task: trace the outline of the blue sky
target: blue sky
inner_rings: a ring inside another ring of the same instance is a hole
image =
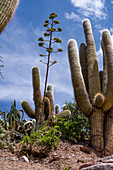
[[[74,38],[77,42],[79,48],[80,43],[85,42],[82,24],[83,19],[88,18],[90,19],[92,26],[95,41],[98,60],[99,65],[99,69],[102,69],[102,52],[100,46],[100,42],[102,30],[106,28],[110,30],[111,36],[113,41],[113,0],[84,0],[80,1],[76,0],[21,0],[14,16],[0,36],[0,44],[3,46],[0,49],[0,54],[3,58],[4,62],[4,68],[2,69],[4,80],[0,77],[0,105],[4,106],[9,110],[11,105],[11,101],[16,100],[18,109],[21,109],[21,100],[27,100],[31,105],[34,109],[33,97],[32,80],[32,66],[38,66],[40,70],[41,80],[41,90],[43,95],[44,84],[45,78],[46,66],[38,61],[41,59],[39,55],[42,49],[38,47],[38,38],[44,34],[45,30],[43,26],[44,22],[48,17],[50,13],[54,12],[58,15],[58,19],[60,22],[59,26],[64,30],[56,36],[62,39],[62,44],[59,45],[63,50],[63,52],[51,56],[52,60],[57,60],[57,64],[51,67],[49,74],[48,84],[53,84],[54,90],[54,102],[62,107],[66,100],[71,101],[74,97],[70,71],[67,52],[67,43],[69,39]]]

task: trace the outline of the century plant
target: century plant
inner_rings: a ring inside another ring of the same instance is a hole
[[[12,128],[17,129],[20,123],[21,114],[20,113],[20,112],[24,113],[23,112],[22,108],[21,110],[18,110],[16,107],[16,102],[15,99],[11,106],[10,111],[9,111],[4,107],[0,105],[0,108],[1,106],[4,110],[5,111],[0,110],[0,115],[3,115],[3,117],[5,124],[4,125],[6,129],[8,128]],[[9,127],[7,127],[7,126],[7,121],[9,125]]]
[[[39,41],[38,45],[46,50],[46,55],[40,54],[40,57],[44,57],[47,56],[47,62],[43,62],[42,60],[39,61],[47,65],[46,74],[45,82],[44,93],[43,104],[45,99],[46,93],[47,83],[49,70],[50,66],[55,65],[53,64],[57,63],[56,59],[55,61],[51,61],[50,57],[52,53],[56,53],[64,51],[60,48],[58,48],[58,49],[54,51],[52,46],[54,45],[52,44],[59,43],[63,42],[60,40],[62,39],[56,38],[58,37],[53,37],[53,34],[57,32],[61,32],[62,30],[62,28],[58,27],[57,28],[57,29],[54,27],[60,23],[59,21],[55,19],[58,16],[54,13],[51,13],[49,17],[49,20],[45,20],[45,22],[43,26],[46,28],[47,28],[45,34],[44,32],[44,37],[47,39],[45,39],[42,37],[41,37],[37,40]],[[46,43],[47,45],[44,44]]]
[[[76,101],[82,113],[83,113],[88,117],[90,125],[90,132],[91,144],[95,150],[99,152],[101,156],[112,155],[113,141],[113,87],[113,51],[110,33],[108,30],[103,30],[101,43],[103,52],[103,70],[99,74],[97,58],[94,40],[91,25],[89,20],[85,19],[83,22],[84,33],[85,33],[86,44],[82,43],[80,46],[79,51],[79,56],[78,54],[78,50],[76,41],[74,39],[70,39],[68,43],[68,56],[70,65],[72,81]],[[79,57],[80,55],[80,59],[79,61]]]

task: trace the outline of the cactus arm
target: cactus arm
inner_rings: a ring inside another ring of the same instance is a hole
[[[51,116],[54,115],[54,105],[53,96],[50,90],[48,90],[45,94],[45,95],[50,101],[50,107],[51,109],[50,108]]]
[[[88,76],[88,71],[87,58],[86,48],[87,48],[85,44],[83,43],[81,43],[79,49],[80,65],[81,63],[82,72],[85,84],[87,92],[89,93],[89,89]]]
[[[105,100],[105,96],[101,93],[97,93],[94,97],[93,101],[93,105],[98,108],[102,108],[102,107],[104,104]]]
[[[81,69],[79,61],[78,53],[77,44],[75,40],[71,39],[70,41],[69,39],[68,46],[68,56],[70,65],[72,81],[74,89],[74,94],[79,107],[82,112],[87,116],[91,113],[92,109],[91,103],[90,103],[89,99],[85,86],[83,78],[81,71]]]
[[[18,5],[19,1],[20,0],[1,0],[0,3],[0,34],[4,29],[5,27],[12,17],[13,16],[16,9]]]
[[[61,105],[57,104],[55,106],[55,114],[61,113],[60,112],[60,106]]]
[[[41,92],[40,87],[40,75],[38,67],[34,66],[32,69],[32,78],[34,93],[34,99],[35,107],[39,106],[41,104],[42,100]]]
[[[92,30],[90,22],[88,19],[86,19],[83,21],[83,25],[85,36],[87,47],[87,54],[88,70],[89,86],[89,93],[91,101],[92,101],[95,95],[99,92],[100,92],[100,81],[99,77],[98,64],[97,59],[95,46]]]
[[[40,122],[42,122],[44,117],[44,114],[42,112],[43,103],[41,94],[40,85],[40,75],[38,67],[34,66],[32,69],[32,81],[33,83],[34,97],[35,111],[36,125],[38,121],[40,118]]]
[[[50,103],[51,103],[49,99],[50,98],[45,97],[44,110],[45,120],[52,118],[51,117],[51,108]]]
[[[61,118],[69,118],[71,115],[71,111],[69,110],[65,110],[61,112],[55,115],[55,116],[59,116]]]
[[[106,111],[108,110],[112,107],[113,103],[113,51],[112,44],[111,40],[110,33],[108,30],[104,30],[102,34],[102,40],[105,54],[107,62],[107,68],[108,74],[107,72],[108,77],[108,81],[107,86],[106,95],[105,93],[106,98],[105,105],[104,103],[103,110]]]
[[[27,115],[31,118],[35,118],[35,113],[27,101],[23,100],[21,103],[22,107]]]
[[[107,89],[108,78],[107,73],[107,62],[106,58],[103,44],[102,39],[101,40],[101,46],[103,53],[103,75],[102,80],[103,78],[102,87],[102,93],[105,94]]]
[[[52,84],[48,84],[47,89],[47,91],[51,91],[51,92],[53,96],[53,85]]]

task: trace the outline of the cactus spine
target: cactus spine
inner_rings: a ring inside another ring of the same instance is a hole
[[[89,117],[90,129],[91,143],[95,150],[99,152],[101,156],[106,155],[110,155],[112,154],[113,142],[113,111],[112,107],[113,103],[113,52],[110,34],[108,30],[104,30],[102,34],[102,39],[101,44],[103,52],[103,61],[104,65],[102,74],[100,82],[98,67],[96,52],[93,35],[91,25],[89,20],[85,19],[83,22],[84,34],[85,32],[86,45],[84,44],[81,45],[79,55],[80,53],[80,63],[79,61],[78,50],[76,41],[72,39],[68,41],[68,56],[70,65],[72,81],[74,90],[74,94],[77,102],[80,109],[85,115]],[[101,88],[105,92],[102,94]],[[104,83],[102,84],[99,83]],[[107,83],[107,88],[106,86]],[[105,130],[105,135],[104,133]]]
[[[19,0],[1,0],[0,5],[0,34],[2,32],[7,24],[14,14],[15,11],[17,6],[18,6]]]

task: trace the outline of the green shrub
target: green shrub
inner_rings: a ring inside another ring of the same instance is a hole
[[[59,126],[60,130],[62,135],[61,136],[64,141],[67,140],[71,142],[80,143],[78,142],[83,142],[87,139],[89,138],[89,134],[90,130],[89,127],[88,120],[80,111],[75,101],[73,102],[71,102],[67,103],[67,101],[64,108],[63,108],[64,110],[68,109],[70,110],[72,114],[70,118],[67,120],[66,120],[62,118],[58,118],[57,122],[55,122],[55,125]]]
[[[35,133],[35,130],[29,137],[27,133],[25,137],[24,137],[22,142],[21,143],[21,150],[25,152],[26,156],[29,157],[33,151],[33,147],[35,143],[37,147],[37,151],[39,149],[39,145],[41,147],[40,152],[44,151],[42,150],[49,151],[50,151],[50,149],[57,147],[58,143],[60,139],[59,140],[60,134],[59,127],[55,126],[50,128],[49,126],[46,126],[45,121],[41,126],[40,125],[38,129]]]
[[[59,127],[60,126],[53,126],[55,127],[51,127],[48,131],[44,132],[44,134],[40,137],[39,142],[38,144],[41,145],[41,146],[43,150],[43,147],[47,148],[45,149],[49,151],[53,148],[57,147],[60,139],[59,139],[61,135],[61,133]]]

